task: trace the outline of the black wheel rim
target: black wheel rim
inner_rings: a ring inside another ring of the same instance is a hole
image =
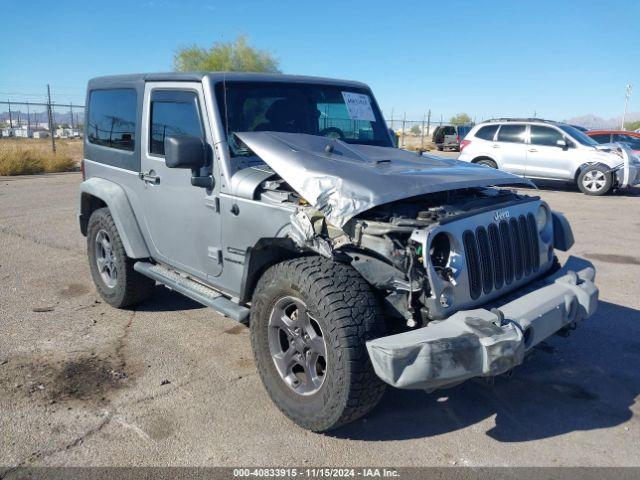
[[[324,384],[327,369],[326,350],[326,344],[320,325],[311,315],[303,301],[293,296],[288,296],[278,299],[271,311],[268,327],[268,342],[273,362],[281,378],[287,386],[297,394],[306,396],[315,394]]]

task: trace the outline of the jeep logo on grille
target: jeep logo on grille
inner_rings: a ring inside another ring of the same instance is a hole
[[[510,212],[507,210],[498,210],[494,215],[494,220],[495,222],[499,222],[503,220],[508,220],[510,217]]]

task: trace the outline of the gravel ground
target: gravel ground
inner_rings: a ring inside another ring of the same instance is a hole
[[[0,465],[112,466],[171,465],[246,466],[323,465],[346,466],[389,465],[401,466],[639,465],[640,427],[637,399],[640,392],[640,252],[640,189],[598,198],[584,196],[572,190],[542,190],[539,194],[571,220],[577,241],[571,254],[587,257],[597,266],[601,298],[599,313],[566,339],[554,337],[511,376],[490,381],[470,381],[458,387],[430,394],[389,389],[379,407],[369,416],[327,436],[301,430],[281,415],[268,399],[253,365],[247,328],[159,286],[152,300],[134,310],[116,310],[101,302],[91,282],[85,254],[85,240],[79,232],[75,211],[79,173],[0,178]]]

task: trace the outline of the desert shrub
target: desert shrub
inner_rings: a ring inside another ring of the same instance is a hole
[[[0,142],[0,175],[20,175],[35,174],[45,172],[57,172],[70,171],[76,169],[76,163],[70,156],[63,154],[58,154],[54,155],[51,151],[47,151],[43,149],[30,147],[26,142]]]

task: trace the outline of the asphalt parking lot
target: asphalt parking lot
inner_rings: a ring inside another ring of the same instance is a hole
[[[79,232],[75,212],[79,173],[0,178],[0,466],[32,465],[321,466],[419,466],[640,465],[640,410],[637,401],[640,391],[640,188],[599,198],[587,197],[570,189],[540,191],[540,195],[571,220],[577,242],[571,253],[591,260],[597,266],[601,298],[599,313],[567,338],[553,337],[509,377],[468,382],[455,388],[433,393],[389,390],[373,414],[326,436],[310,433],[292,424],[272,405],[259,380],[251,356],[248,329],[159,286],[152,300],[134,310],[118,311],[101,302],[91,282],[85,254],[85,240]]]

